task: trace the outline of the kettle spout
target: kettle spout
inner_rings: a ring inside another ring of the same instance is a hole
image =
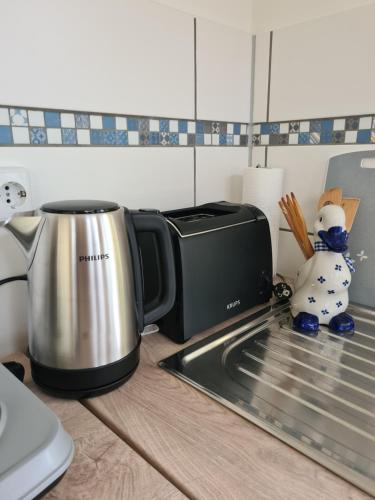
[[[35,245],[39,238],[44,221],[44,217],[34,215],[35,212],[25,212],[4,221],[0,221],[0,226],[8,230],[17,241],[26,256],[29,260],[34,252]]]

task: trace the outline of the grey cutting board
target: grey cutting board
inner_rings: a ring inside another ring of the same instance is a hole
[[[355,261],[356,272],[352,276],[352,281],[349,291],[350,301],[365,306],[375,307],[375,151],[365,151],[344,154],[331,158],[329,164],[326,183],[326,189],[338,186],[343,188],[344,197],[359,197],[361,201],[354,224],[351,231],[349,241],[349,249],[350,255]],[[373,168],[364,168],[364,164],[371,164]]]

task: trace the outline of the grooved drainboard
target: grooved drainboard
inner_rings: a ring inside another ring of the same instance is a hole
[[[350,306],[349,312],[355,317],[356,329],[354,336],[338,337],[323,326],[316,337],[309,337],[294,331],[291,327],[291,317],[288,303],[269,307],[256,315],[245,319],[187,348],[160,362],[160,366],[193,385],[218,401],[371,494],[375,493],[375,311],[357,306]]]

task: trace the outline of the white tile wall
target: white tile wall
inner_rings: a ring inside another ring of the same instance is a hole
[[[112,0],[104,2],[100,0],[66,0],[56,9],[55,3],[47,0],[34,0],[30,2],[15,0],[8,3],[1,13],[0,46],[10,48],[2,52],[1,67],[1,104],[9,104],[120,113],[183,117],[194,117],[194,61],[193,16],[148,0]]]
[[[203,19],[197,18],[197,119],[204,119],[248,122],[250,114],[250,85],[251,63],[251,36],[247,33]]]
[[[196,156],[197,204],[222,200],[236,202],[241,202],[242,198],[242,177],[244,170],[247,166],[248,158],[248,149],[245,147],[234,148],[212,147],[196,147]]]
[[[298,268],[306,261],[295,239],[293,234],[291,232],[279,231],[279,241],[278,264],[278,273],[286,277],[290,278],[295,279]]]
[[[290,146],[268,147],[268,165],[271,167],[279,167],[283,168],[285,172],[284,181],[284,189],[286,194],[292,191],[296,194],[306,218],[309,230],[312,231],[316,212],[316,206],[319,198],[324,189],[329,160],[331,157],[345,153],[356,151],[374,150],[375,146],[362,145],[346,146],[331,145],[327,146]],[[289,228],[284,218],[281,218],[281,227]]]
[[[374,111],[374,93],[373,89],[374,69],[369,59],[369,49],[373,44],[373,33],[375,14],[375,3],[362,7],[275,31],[273,39],[270,114],[270,121],[368,113]]]
[[[255,46],[255,61],[254,84],[253,118],[253,122],[261,122],[267,120],[267,105],[268,83],[269,59],[269,55],[270,35],[268,31],[264,33],[260,33],[256,35]]]

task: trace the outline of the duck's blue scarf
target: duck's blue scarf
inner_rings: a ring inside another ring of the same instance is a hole
[[[314,246],[315,252],[324,251],[330,251],[329,247],[322,241],[316,241],[315,243],[314,241]],[[343,254],[343,256],[348,267],[351,273],[355,272],[355,267],[354,269],[353,261],[350,257]]]

